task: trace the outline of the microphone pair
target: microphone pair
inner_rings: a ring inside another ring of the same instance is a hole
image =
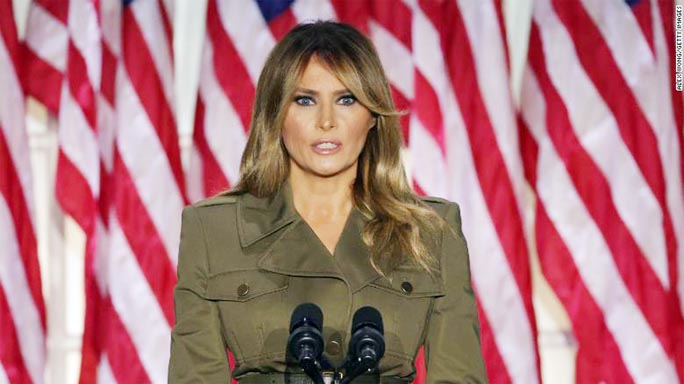
[[[377,366],[384,353],[385,348],[382,316],[378,310],[369,306],[365,306],[358,309],[353,316],[350,342],[346,359],[342,367],[334,367],[335,373],[334,377],[335,383],[346,384],[353,379],[367,372],[372,372]],[[291,315],[290,330],[290,335],[288,339],[288,349],[297,360],[308,376],[317,384],[324,384],[321,369],[323,363],[332,368],[332,365],[323,353],[323,339],[322,334],[323,314],[319,307],[312,303],[305,303],[297,306]],[[346,376],[342,378],[340,368],[346,372]]]

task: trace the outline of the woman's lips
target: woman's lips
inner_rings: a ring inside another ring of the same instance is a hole
[[[326,155],[333,154],[339,151],[342,146],[341,142],[332,140],[322,140],[324,141],[319,141],[313,144],[312,147],[314,151],[319,154]]]

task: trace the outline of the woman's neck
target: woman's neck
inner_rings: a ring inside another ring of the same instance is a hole
[[[353,205],[352,200],[352,187],[354,182],[354,178],[347,175],[342,175],[331,177],[319,177],[301,171],[297,169],[291,169],[289,180],[292,192],[293,201],[296,209],[300,215],[306,219],[320,220],[346,218]]]

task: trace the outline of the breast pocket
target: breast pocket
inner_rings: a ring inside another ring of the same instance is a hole
[[[392,359],[412,359],[420,346],[427,322],[433,299],[444,295],[443,282],[438,278],[433,278],[423,270],[413,268],[397,269],[390,274],[391,280],[384,278],[379,278],[370,284],[364,291],[366,304],[376,307],[382,313],[385,334],[386,352],[385,364],[392,365]]]
[[[221,272],[209,278],[207,285],[207,299],[217,301],[224,335],[230,348],[238,361],[245,361],[254,359],[271,358],[280,353],[284,353],[289,323],[289,316],[285,307],[285,297],[289,281],[288,276],[256,269]]]

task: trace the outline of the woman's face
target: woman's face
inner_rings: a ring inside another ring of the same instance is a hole
[[[317,57],[313,55],[298,82],[293,98],[286,113],[282,134],[283,141],[290,157],[291,172],[298,171],[320,177],[346,176],[355,177],[359,155],[364,146],[368,132],[376,122],[368,109],[358,102],[346,87],[321,63]]]

